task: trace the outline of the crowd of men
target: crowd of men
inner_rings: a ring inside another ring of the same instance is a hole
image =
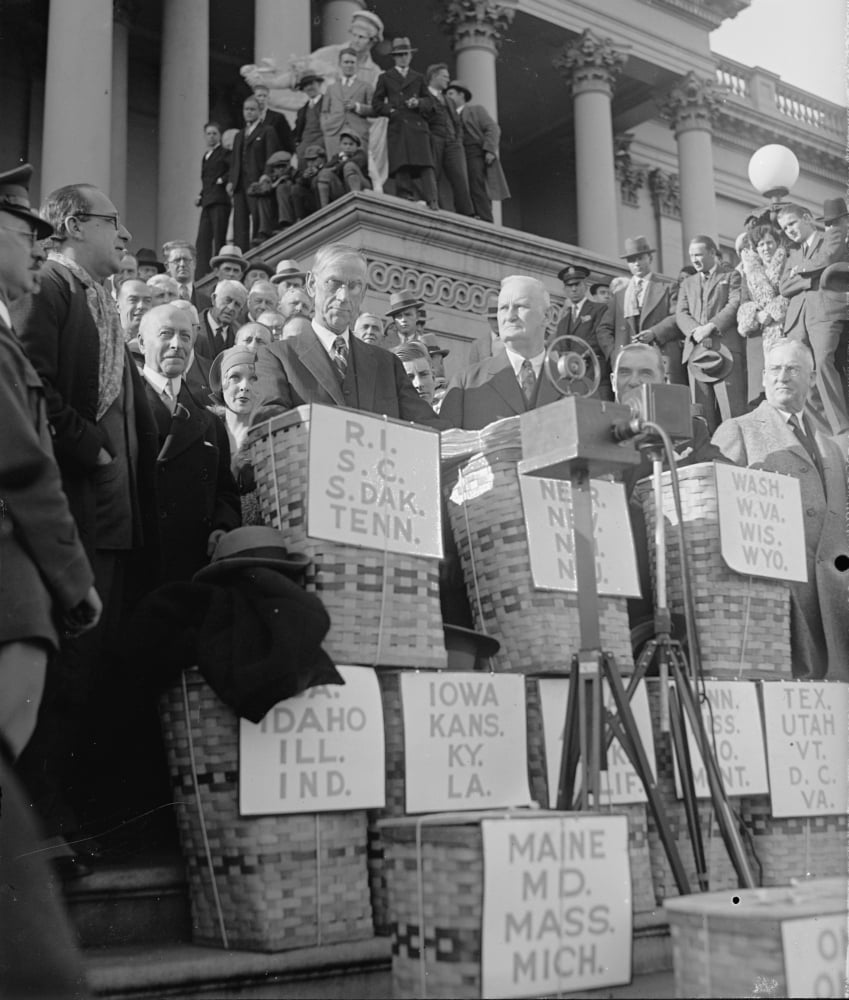
[[[471,103],[473,94],[462,81],[452,80],[447,64],[432,64],[421,74],[410,66],[416,50],[407,37],[394,38],[389,55],[395,65],[384,73],[364,57],[375,42],[383,40],[383,21],[370,11],[360,11],[352,17],[350,45],[330,47],[331,65],[318,73],[308,60],[289,83],[300,93],[302,103],[291,126],[285,115],[269,107],[270,89],[262,77],[253,79],[252,92],[242,104],[243,127],[229,137],[226,149],[220,123],[211,121],[203,125],[206,148],[201,165],[200,221],[196,241],[200,277],[206,275],[212,259],[225,244],[232,207],[234,243],[247,250],[350,192],[377,187],[388,194],[492,222],[492,201],[509,197],[509,188],[499,162],[500,128],[483,106]],[[370,145],[376,122],[385,123],[386,135]]]

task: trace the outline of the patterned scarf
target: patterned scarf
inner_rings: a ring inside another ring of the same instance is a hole
[[[85,287],[88,307],[98,331],[100,351],[99,358],[97,420],[101,419],[121,392],[125,351],[123,333],[117,308],[112,298],[103,286],[95,281],[80,265],[60,252],[51,251],[47,257],[69,270]]]

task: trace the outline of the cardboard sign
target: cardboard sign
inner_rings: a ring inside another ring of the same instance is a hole
[[[542,712],[546,757],[550,808],[556,808],[569,684],[568,678],[542,678],[538,680]],[[614,739],[607,753],[607,770],[600,772],[600,805],[646,802],[647,798],[643,784],[618,741]],[[646,686],[641,682],[635,691],[630,703],[640,737],[651,767],[652,773],[656,774],[653,734]],[[615,713],[615,707],[609,685],[603,682],[603,697],[605,706]]]
[[[528,782],[524,677],[517,675],[496,675],[454,672],[402,674],[401,685],[406,767],[406,810],[409,814],[527,805],[531,802]]]
[[[729,568],[741,574],[785,580],[807,581],[804,524],[799,483],[795,478],[774,473],[715,463],[721,554]]]
[[[570,482],[530,476],[519,476],[526,525],[533,582],[540,589],[576,592],[575,547]],[[623,484],[592,480],[591,485],[598,593],[603,595],[640,596],[640,588]]]
[[[631,975],[631,885],[627,841],[627,820],[625,816],[565,815],[533,819],[485,820],[481,822],[484,856],[484,882],[482,935],[482,996],[490,998],[541,996],[591,990],[629,982]]]
[[[762,689],[772,816],[777,817],[840,815],[847,813],[847,718],[849,714],[849,687],[844,683],[792,682],[763,682]]]
[[[848,983],[847,979],[846,962],[849,945],[847,937],[847,913],[835,913],[781,922],[781,932],[786,980],[786,996],[803,998],[816,997],[845,998]]]
[[[442,558],[440,484],[440,439],[437,431],[337,407],[315,405],[311,405],[307,526],[308,536],[388,552]]]
[[[239,806],[241,815],[282,814],[375,808],[385,805],[385,765],[382,703],[376,674],[371,668],[339,666],[345,685],[330,685],[311,688],[299,696],[278,703],[258,725],[240,719]]]
[[[722,775],[725,789],[730,796],[767,794],[769,790],[764,742],[761,723],[756,684],[743,682],[704,681],[707,702],[702,704],[702,715],[706,731]],[[697,797],[708,798],[710,794],[705,768],[688,718],[685,725]],[[683,798],[677,755],[673,754],[675,787],[678,798]]]

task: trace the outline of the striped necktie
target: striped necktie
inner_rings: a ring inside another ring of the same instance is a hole
[[[344,381],[348,365],[348,348],[343,336],[339,336],[334,339],[333,350],[331,357],[339,373],[340,381]]]

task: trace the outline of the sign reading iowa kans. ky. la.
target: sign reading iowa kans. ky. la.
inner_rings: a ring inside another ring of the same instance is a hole
[[[310,412],[307,531],[311,537],[388,552],[442,558],[440,486],[440,439],[438,431],[351,410],[312,404]]]

